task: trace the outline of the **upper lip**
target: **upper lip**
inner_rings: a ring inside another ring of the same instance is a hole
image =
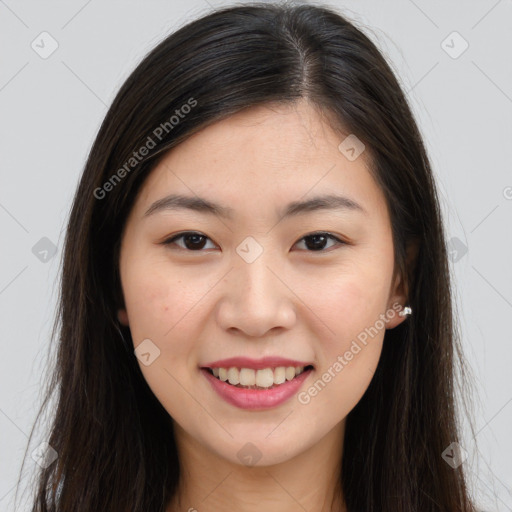
[[[300,367],[313,366],[312,363],[273,356],[268,356],[260,359],[254,359],[246,357],[234,357],[215,361],[207,363],[201,366],[203,368],[228,368],[232,367],[243,368],[259,369],[281,367],[281,366],[286,367]]]

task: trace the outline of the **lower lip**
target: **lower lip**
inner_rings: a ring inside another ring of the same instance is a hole
[[[311,374],[312,369],[305,370],[299,375],[290,381],[286,381],[282,384],[274,388],[268,389],[249,389],[239,388],[221,380],[212,375],[208,370],[201,368],[201,371],[209,381],[215,391],[227,402],[237,407],[244,409],[266,409],[275,407],[285,402],[297,392],[307,377]]]

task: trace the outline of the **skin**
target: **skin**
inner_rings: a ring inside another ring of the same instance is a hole
[[[367,169],[366,152],[351,162],[337,148],[346,135],[338,133],[310,104],[302,100],[296,104],[252,107],[203,129],[169,152],[146,179],[130,214],[121,240],[120,269],[125,308],[118,310],[119,321],[130,327],[135,348],[148,337],[161,353],[150,365],[138,364],[149,386],[173,419],[182,469],[179,493],[167,510],[222,511],[226,510],[295,512],[299,509],[330,512],[333,500],[339,510],[347,510],[335,494],[342,454],[345,419],[364,394],[377,368],[385,332],[406,319],[397,315],[392,304],[406,305],[407,292],[400,276],[393,274],[394,257],[391,225],[384,196]],[[259,411],[240,409],[224,401],[213,390],[198,367],[209,361],[243,355],[256,358],[274,354],[310,362],[316,367],[300,389],[309,389],[350,347],[364,329],[375,325],[381,314],[389,320],[347,364],[305,405],[294,396],[278,407]],[[143,217],[150,204],[170,193],[196,195],[234,208],[233,220],[188,210],[167,210]],[[278,214],[288,203],[331,192],[350,197],[364,207],[366,214],[355,211],[316,211],[280,220]],[[252,236],[264,250],[253,263],[247,263],[235,250],[247,236]],[[236,454],[249,441],[262,453],[255,466],[246,466]],[[347,243],[343,245],[329,238],[315,251],[315,241],[304,237],[318,231],[328,231]],[[208,238],[192,241],[181,238],[168,246],[162,242],[184,231],[194,231]]]

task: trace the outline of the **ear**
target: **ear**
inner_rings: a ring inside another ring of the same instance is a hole
[[[413,240],[408,244],[406,252],[406,276],[401,275],[399,271],[396,276],[395,275],[388,302],[387,311],[395,311],[395,315],[386,323],[386,329],[392,329],[400,324],[407,319],[407,315],[403,317],[398,315],[397,304],[401,306],[400,311],[408,305],[409,295],[409,285],[411,277],[413,276],[417,261],[417,257],[419,249],[419,240]]]
[[[126,309],[122,308],[119,308],[117,314],[119,322],[126,326],[129,326],[129,322],[128,315]]]

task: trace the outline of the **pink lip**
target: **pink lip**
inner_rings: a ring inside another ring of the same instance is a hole
[[[202,367],[201,372],[208,380],[216,392],[227,402],[242,409],[266,409],[278,406],[286,401],[297,392],[307,377],[311,374],[312,369],[306,370],[290,381],[286,381],[282,384],[274,388],[264,389],[249,389],[239,388],[217,378],[206,369]],[[296,366],[301,366],[304,364],[300,364]],[[295,366],[291,364],[288,366]]]
[[[312,363],[282,358],[274,356],[270,356],[259,359],[253,359],[245,357],[233,357],[212,362],[201,365],[201,368],[214,368],[221,367],[226,369],[231,367],[244,368],[259,369],[270,368],[295,366],[305,367],[313,364]]]

